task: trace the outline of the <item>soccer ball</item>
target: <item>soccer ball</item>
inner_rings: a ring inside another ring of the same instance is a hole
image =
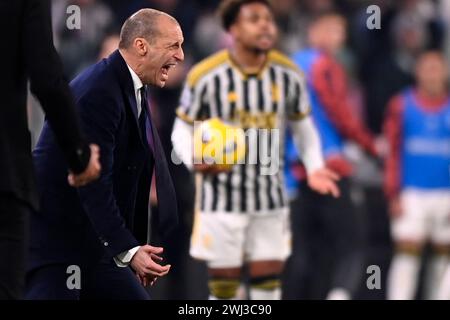
[[[216,117],[202,122],[194,127],[194,159],[195,163],[203,163],[216,165],[221,169],[229,170],[234,164],[243,163],[246,151],[245,138],[245,134],[243,129],[224,122]]]

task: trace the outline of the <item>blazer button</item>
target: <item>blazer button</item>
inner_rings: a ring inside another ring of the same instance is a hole
[[[109,243],[105,241],[104,243],[103,243],[105,247],[109,245]]]

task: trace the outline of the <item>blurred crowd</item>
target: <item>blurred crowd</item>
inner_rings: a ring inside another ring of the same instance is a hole
[[[278,48],[289,56],[307,46],[307,27],[312,17],[321,12],[333,9],[341,13],[347,20],[348,38],[345,47],[338,52],[337,58],[345,68],[350,85],[350,97],[355,114],[375,135],[382,136],[383,121],[390,98],[414,82],[414,68],[418,55],[426,49],[439,49],[450,58],[450,0],[276,0],[274,8],[279,29]],[[52,10],[55,44],[62,57],[67,77],[71,79],[87,66],[107,56],[117,48],[121,25],[129,15],[141,8],[155,8],[169,13],[179,21],[184,33],[185,63],[173,71],[165,89],[155,89],[152,94],[152,107],[168,157],[172,150],[170,138],[181,88],[189,68],[195,63],[229,44],[231,40],[222,29],[215,13],[219,0],[54,0]],[[358,214],[364,222],[365,233],[364,248],[364,272],[369,265],[379,266],[381,271],[381,289],[373,290],[367,288],[366,280],[369,275],[361,277],[354,299],[385,299],[388,272],[393,250],[390,232],[388,206],[383,190],[383,169],[380,161],[371,159],[354,144],[348,143],[345,147],[346,156],[352,163],[355,169],[351,179],[351,196]],[[166,251],[173,267],[169,277],[161,281],[151,292],[154,299],[205,299],[208,295],[206,272],[203,264],[189,258],[188,251],[194,208],[194,179],[183,166],[171,165],[178,196],[178,205],[184,217],[178,233],[179,239]],[[314,290],[299,296],[303,298],[324,299],[330,287],[331,264],[328,239],[324,236],[317,242],[320,265],[310,277],[313,281]],[[66,27],[67,7],[73,4],[81,8],[81,29],[70,30]],[[42,123],[42,118],[33,100],[30,104],[30,124],[33,140],[37,139]],[[377,5],[381,10],[381,28],[369,30],[366,23],[371,13],[366,12],[368,5]],[[285,298],[298,298],[293,288],[286,285]],[[285,283],[292,283],[292,269],[288,263],[288,271],[285,277]],[[420,282],[417,298],[424,297]],[[424,261],[429,260],[425,254]]]

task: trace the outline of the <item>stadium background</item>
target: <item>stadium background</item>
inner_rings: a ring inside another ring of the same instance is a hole
[[[413,64],[418,53],[427,48],[443,49],[450,58],[450,0],[276,0],[275,11],[280,33],[278,48],[288,54],[306,46],[306,27],[313,14],[333,8],[338,10],[347,18],[349,34],[346,48],[339,54],[339,59],[345,66],[351,82],[351,95],[355,111],[375,134],[381,134],[382,121],[388,99],[407,85],[412,83]],[[171,151],[170,135],[180,92],[186,73],[193,64],[228,44],[230,39],[222,30],[215,13],[219,0],[78,0],[74,1],[54,0],[52,10],[55,43],[64,63],[66,75],[70,79],[86,67],[111,53],[117,45],[120,26],[129,15],[141,8],[148,7],[165,11],[177,18],[183,30],[185,39],[184,48],[186,61],[172,73],[166,88],[155,90],[152,94],[152,106],[167,153]],[[367,226],[366,265],[378,265],[382,272],[381,290],[369,290],[366,286],[366,276],[362,280],[357,299],[384,299],[386,278],[392,251],[386,202],[382,190],[382,172],[379,164],[367,158],[354,146],[348,145],[345,150],[357,169],[353,181],[353,197],[358,206],[358,212],[365,221]],[[183,218],[179,231],[179,238],[167,251],[173,267],[169,276],[158,283],[150,292],[154,299],[205,299],[208,294],[206,284],[206,268],[202,263],[196,262],[188,257],[189,237],[192,225],[194,190],[193,179],[184,167],[172,165],[177,190],[180,212]],[[29,106],[30,128],[34,144],[42,127],[43,117],[34,99],[30,97]],[[81,10],[81,29],[71,31],[66,27],[67,7],[72,4],[78,5]],[[369,14],[365,11],[369,5],[378,5],[381,9],[381,30],[369,30],[366,25]],[[321,276],[317,281],[317,288],[326,287],[328,270],[321,270]],[[327,257],[327,244],[324,239],[319,251],[323,258]]]

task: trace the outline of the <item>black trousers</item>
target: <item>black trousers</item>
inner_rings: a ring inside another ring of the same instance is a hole
[[[300,196],[291,205],[291,213],[293,236],[293,251],[286,268],[284,292],[284,299],[324,299],[331,288],[342,288],[348,290],[351,295],[355,294],[360,287],[365,268],[365,261],[364,252],[366,241],[366,235],[364,217],[355,210],[350,194],[350,181],[345,178],[338,182],[341,192],[341,197],[336,199],[330,196],[323,196],[311,190],[306,183],[302,184],[300,190]]]
[[[13,197],[12,195],[0,193],[0,300],[18,299],[22,298],[25,279],[25,260],[26,246],[28,243],[28,233],[29,207],[23,202]]]
[[[146,290],[138,281],[134,273],[130,267],[121,268],[116,266],[114,262],[110,261],[87,266],[79,266],[63,264],[55,264],[47,265],[32,271],[27,274],[25,299],[30,300],[139,300],[149,300],[150,296]]]

